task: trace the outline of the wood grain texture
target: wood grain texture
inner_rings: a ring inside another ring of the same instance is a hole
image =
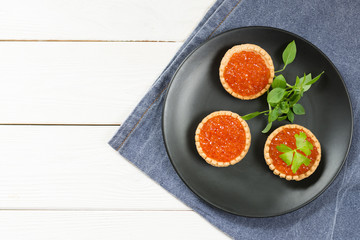
[[[114,133],[150,87],[215,0],[186,1],[180,0],[167,1],[163,0],[146,1],[110,0],[51,0],[14,0],[1,2],[0,15],[0,77],[2,85],[0,91],[0,239],[14,240],[23,239],[87,239],[228,239],[227,237],[145,175],[106,144]]]
[[[183,41],[191,32],[195,26],[201,19],[208,9],[214,2],[214,0],[203,0],[193,1],[186,3],[182,0],[172,0],[171,2],[164,0],[155,0],[151,1],[141,0],[136,1],[120,0],[93,0],[89,1],[81,0],[74,0],[70,1],[56,0],[49,1],[41,0],[24,1],[24,0],[7,1],[0,10],[0,39],[15,39],[19,40],[24,39],[33,39],[37,40],[46,39],[67,40],[71,39],[80,40],[160,40]]]
[[[201,217],[192,211],[178,212],[123,212],[115,211],[111,212],[107,211],[47,211],[0,211],[0,235],[2,239],[12,240],[13,239],[42,240],[61,240],[65,239],[84,240],[95,240],[104,239],[108,240],[117,239],[170,239],[174,240],[193,239],[220,240],[229,238],[207,222]]]
[[[111,148],[107,142],[119,127],[107,127],[49,126],[0,126],[0,209],[41,209],[122,210],[190,210],[190,209],[145,175]]]
[[[42,42],[36,43],[0,42],[0,77],[2,84],[0,91],[0,123],[51,123],[120,124],[131,112],[166,66],[182,43],[74,43]]]

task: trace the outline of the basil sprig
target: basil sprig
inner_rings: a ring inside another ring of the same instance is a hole
[[[320,78],[324,71],[314,78],[313,79],[311,73],[305,74],[301,77],[296,77],[295,85],[290,85],[282,74],[275,76],[275,77],[271,86],[271,91],[268,91],[267,94],[268,110],[260,112],[259,111],[255,112],[242,116],[243,120],[249,120],[259,115],[264,114],[268,116],[268,124],[262,132],[267,133],[271,129],[273,121],[282,121],[288,119],[292,124],[296,115],[304,115],[305,111],[304,107],[300,104],[298,102],[306,91],[308,91],[314,83],[316,83]],[[285,70],[286,66],[294,61],[296,54],[296,46],[295,41],[288,44],[284,51],[282,55],[284,66],[281,70],[275,72],[280,72]]]

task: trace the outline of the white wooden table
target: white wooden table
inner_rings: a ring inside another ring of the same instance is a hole
[[[143,96],[215,0],[155,0],[151,1],[143,0],[51,0],[2,0],[0,11],[0,226],[0,239],[180,239],[228,239],[225,235],[171,195],[110,148],[107,142]]]

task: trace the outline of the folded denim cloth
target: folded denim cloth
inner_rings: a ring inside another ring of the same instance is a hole
[[[183,45],[169,64],[109,143],[113,148],[175,196],[231,237],[237,239],[278,239],[282,238],[297,239],[360,239],[360,174],[359,109],[360,97],[357,93],[360,89],[360,3],[356,1],[320,0],[303,0],[293,1],[279,0],[275,1],[263,0],[219,0],[213,6]],[[234,215],[215,208],[206,203],[189,190],[176,173],[167,155],[163,141],[161,124],[162,110],[167,87],[176,70],[188,54],[206,40],[222,32],[235,28],[254,25],[280,28],[297,34],[308,40],[321,49],[332,61],[341,73],[348,88],[354,115],[354,129],[352,145],[346,161],[342,170],[335,180],[325,192],[312,202],[298,210],[281,216],[268,218],[248,218]]]

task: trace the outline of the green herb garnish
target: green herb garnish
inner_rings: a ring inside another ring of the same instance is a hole
[[[293,173],[297,173],[296,172],[303,163],[306,167],[310,164],[311,160],[306,157],[310,155],[311,154],[311,150],[313,150],[313,145],[306,139],[307,137],[305,133],[303,132],[298,133],[300,134],[295,134],[294,136],[296,140],[296,149],[292,149],[284,144],[283,144],[276,146],[277,150],[281,152],[283,152],[284,153],[278,156],[288,165],[288,166],[292,164],[291,169]],[[299,150],[303,152],[307,156],[305,156],[300,153],[296,151]]]
[[[281,74],[276,76],[275,77],[271,86],[272,90],[267,93],[268,110],[260,112],[259,111],[255,112],[242,116],[243,120],[249,120],[259,115],[264,114],[268,116],[268,124],[262,132],[266,133],[270,130],[272,126],[272,122],[277,121],[282,121],[288,119],[291,123],[294,121],[295,115],[304,115],[305,111],[304,107],[300,104],[298,102],[306,91],[310,89],[311,85],[318,81],[321,76],[324,72],[323,72],[314,78],[313,79],[311,73],[307,74],[304,73],[304,76],[300,77],[296,77],[296,81],[294,85],[287,84],[285,77]],[[286,66],[294,61],[296,54],[296,46],[295,41],[291,41],[285,49],[282,55],[284,66],[281,70],[276,71],[276,73],[285,70]]]
[[[285,70],[286,66],[294,61],[294,60],[296,56],[296,45],[294,39],[292,42],[288,44],[288,45],[285,49],[282,55],[282,57],[284,65],[283,69],[277,71],[274,73],[280,72],[284,70]]]

